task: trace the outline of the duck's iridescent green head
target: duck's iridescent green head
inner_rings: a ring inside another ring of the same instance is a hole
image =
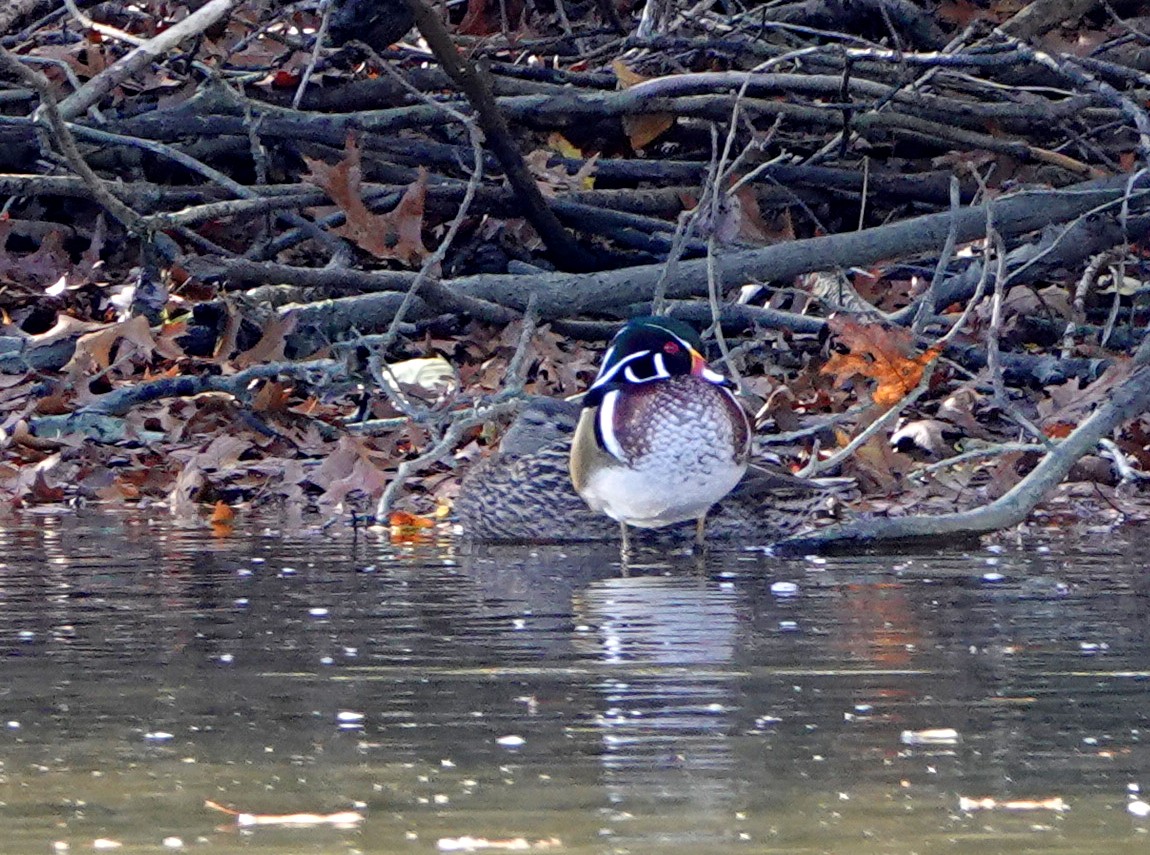
[[[699,334],[686,323],[669,317],[646,316],[631,320],[615,336],[606,352],[598,374],[584,399],[584,406],[598,406],[606,392],[633,385],[664,380],[677,376],[692,375],[719,385],[730,385],[726,378],[708,368],[702,353],[703,346]]]

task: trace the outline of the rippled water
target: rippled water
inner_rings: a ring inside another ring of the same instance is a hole
[[[465,838],[550,844],[550,851],[598,853],[831,852],[853,853],[1129,852],[1150,845],[1150,821],[1129,810],[1150,784],[1150,606],[1146,531],[1109,532],[1074,540],[1050,536],[967,552],[785,560],[754,552],[660,556],[622,576],[612,548],[468,548],[449,542],[397,547],[376,537],[281,532],[266,521],[219,536],[156,519],[93,514],[7,519],[0,533],[0,852],[91,851],[94,844],[135,852],[431,852]],[[244,827],[204,802],[255,815],[359,813],[352,827]],[[996,808],[974,809],[962,799],[995,799]],[[1028,810],[1007,810],[1003,802],[1032,802]]]

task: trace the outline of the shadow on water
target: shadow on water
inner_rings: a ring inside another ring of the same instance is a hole
[[[87,851],[97,839],[119,841],[125,852],[163,851],[177,844],[207,852],[428,852],[459,838],[562,840],[562,852],[1123,852],[1146,845],[1150,823],[1127,810],[1150,775],[1144,740],[1150,726],[1150,611],[1141,532],[1083,540],[1049,539],[964,552],[784,560],[754,551],[659,557],[621,576],[616,551],[603,547],[466,547],[450,542],[404,547],[254,526],[226,538],[179,528],[160,518],[89,515],[21,519],[0,531],[0,723],[0,852],[42,852],[56,843]],[[203,807],[206,799],[252,814],[360,812],[365,819],[353,828],[238,828],[230,817]],[[1046,803],[1028,810],[962,810],[962,798]]]

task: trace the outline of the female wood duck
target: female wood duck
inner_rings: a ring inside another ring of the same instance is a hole
[[[476,463],[463,478],[454,511],[466,538],[485,542],[534,542],[607,541],[618,537],[618,523],[600,512],[593,511],[575,491],[568,470],[573,437],[582,408],[578,403],[542,397],[530,399],[504,436],[498,452]],[[715,505],[708,516],[708,540],[768,545],[809,525],[820,512],[825,516],[838,499],[854,489],[852,479],[834,478],[807,480],[753,464],[733,491]],[[697,528],[688,521],[656,530],[640,530],[640,541],[670,546],[690,541]]]
[[[591,508],[619,522],[625,551],[629,547],[628,527],[657,528],[689,520],[696,520],[696,543],[703,544],[707,512],[738,484],[748,469],[753,426],[726,378],[707,367],[699,335],[685,323],[666,317],[643,317],[630,321],[612,340],[596,378],[585,396],[571,451],[570,470],[575,490]]]

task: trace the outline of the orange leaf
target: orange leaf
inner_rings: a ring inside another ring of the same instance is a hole
[[[216,524],[229,523],[233,521],[235,516],[234,510],[222,501],[218,501],[215,505],[211,517],[211,523]]]
[[[404,511],[393,511],[389,518],[389,525],[393,528],[415,528],[422,529],[434,527],[435,522],[428,518],[417,515]]]
[[[675,123],[675,116],[667,113],[649,113],[651,114],[629,115],[623,117],[623,128],[629,139],[633,149],[639,150],[644,148],[672,127]]]
[[[936,347],[916,355],[912,332],[901,328],[888,328],[873,324],[863,324],[846,317],[835,315],[827,321],[838,341],[848,349],[848,353],[834,353],[822,369],[822,373],[835,376],[835,386],[842,387],[857,375],[877,382],[872,396],[875,404],[888,408],[895,405],[918,385],[927,366],[939,356],[940,350]]]
[[[434,520],[403,511],[393,511],[389,517],[390,531],[390,541],[395,544],[407,544],[420,542],[426,539],[430,529],[435,526]]]
[[[624,116],[622,120],[623,128],[631,143],[632,148],[638,150],[647,146],[675,124],[675,116],[667,113],[651,113],[645,114]],[[620,88],[625,89],[651,79],[632,70],[620,60],[616,60],[611,64]]]

